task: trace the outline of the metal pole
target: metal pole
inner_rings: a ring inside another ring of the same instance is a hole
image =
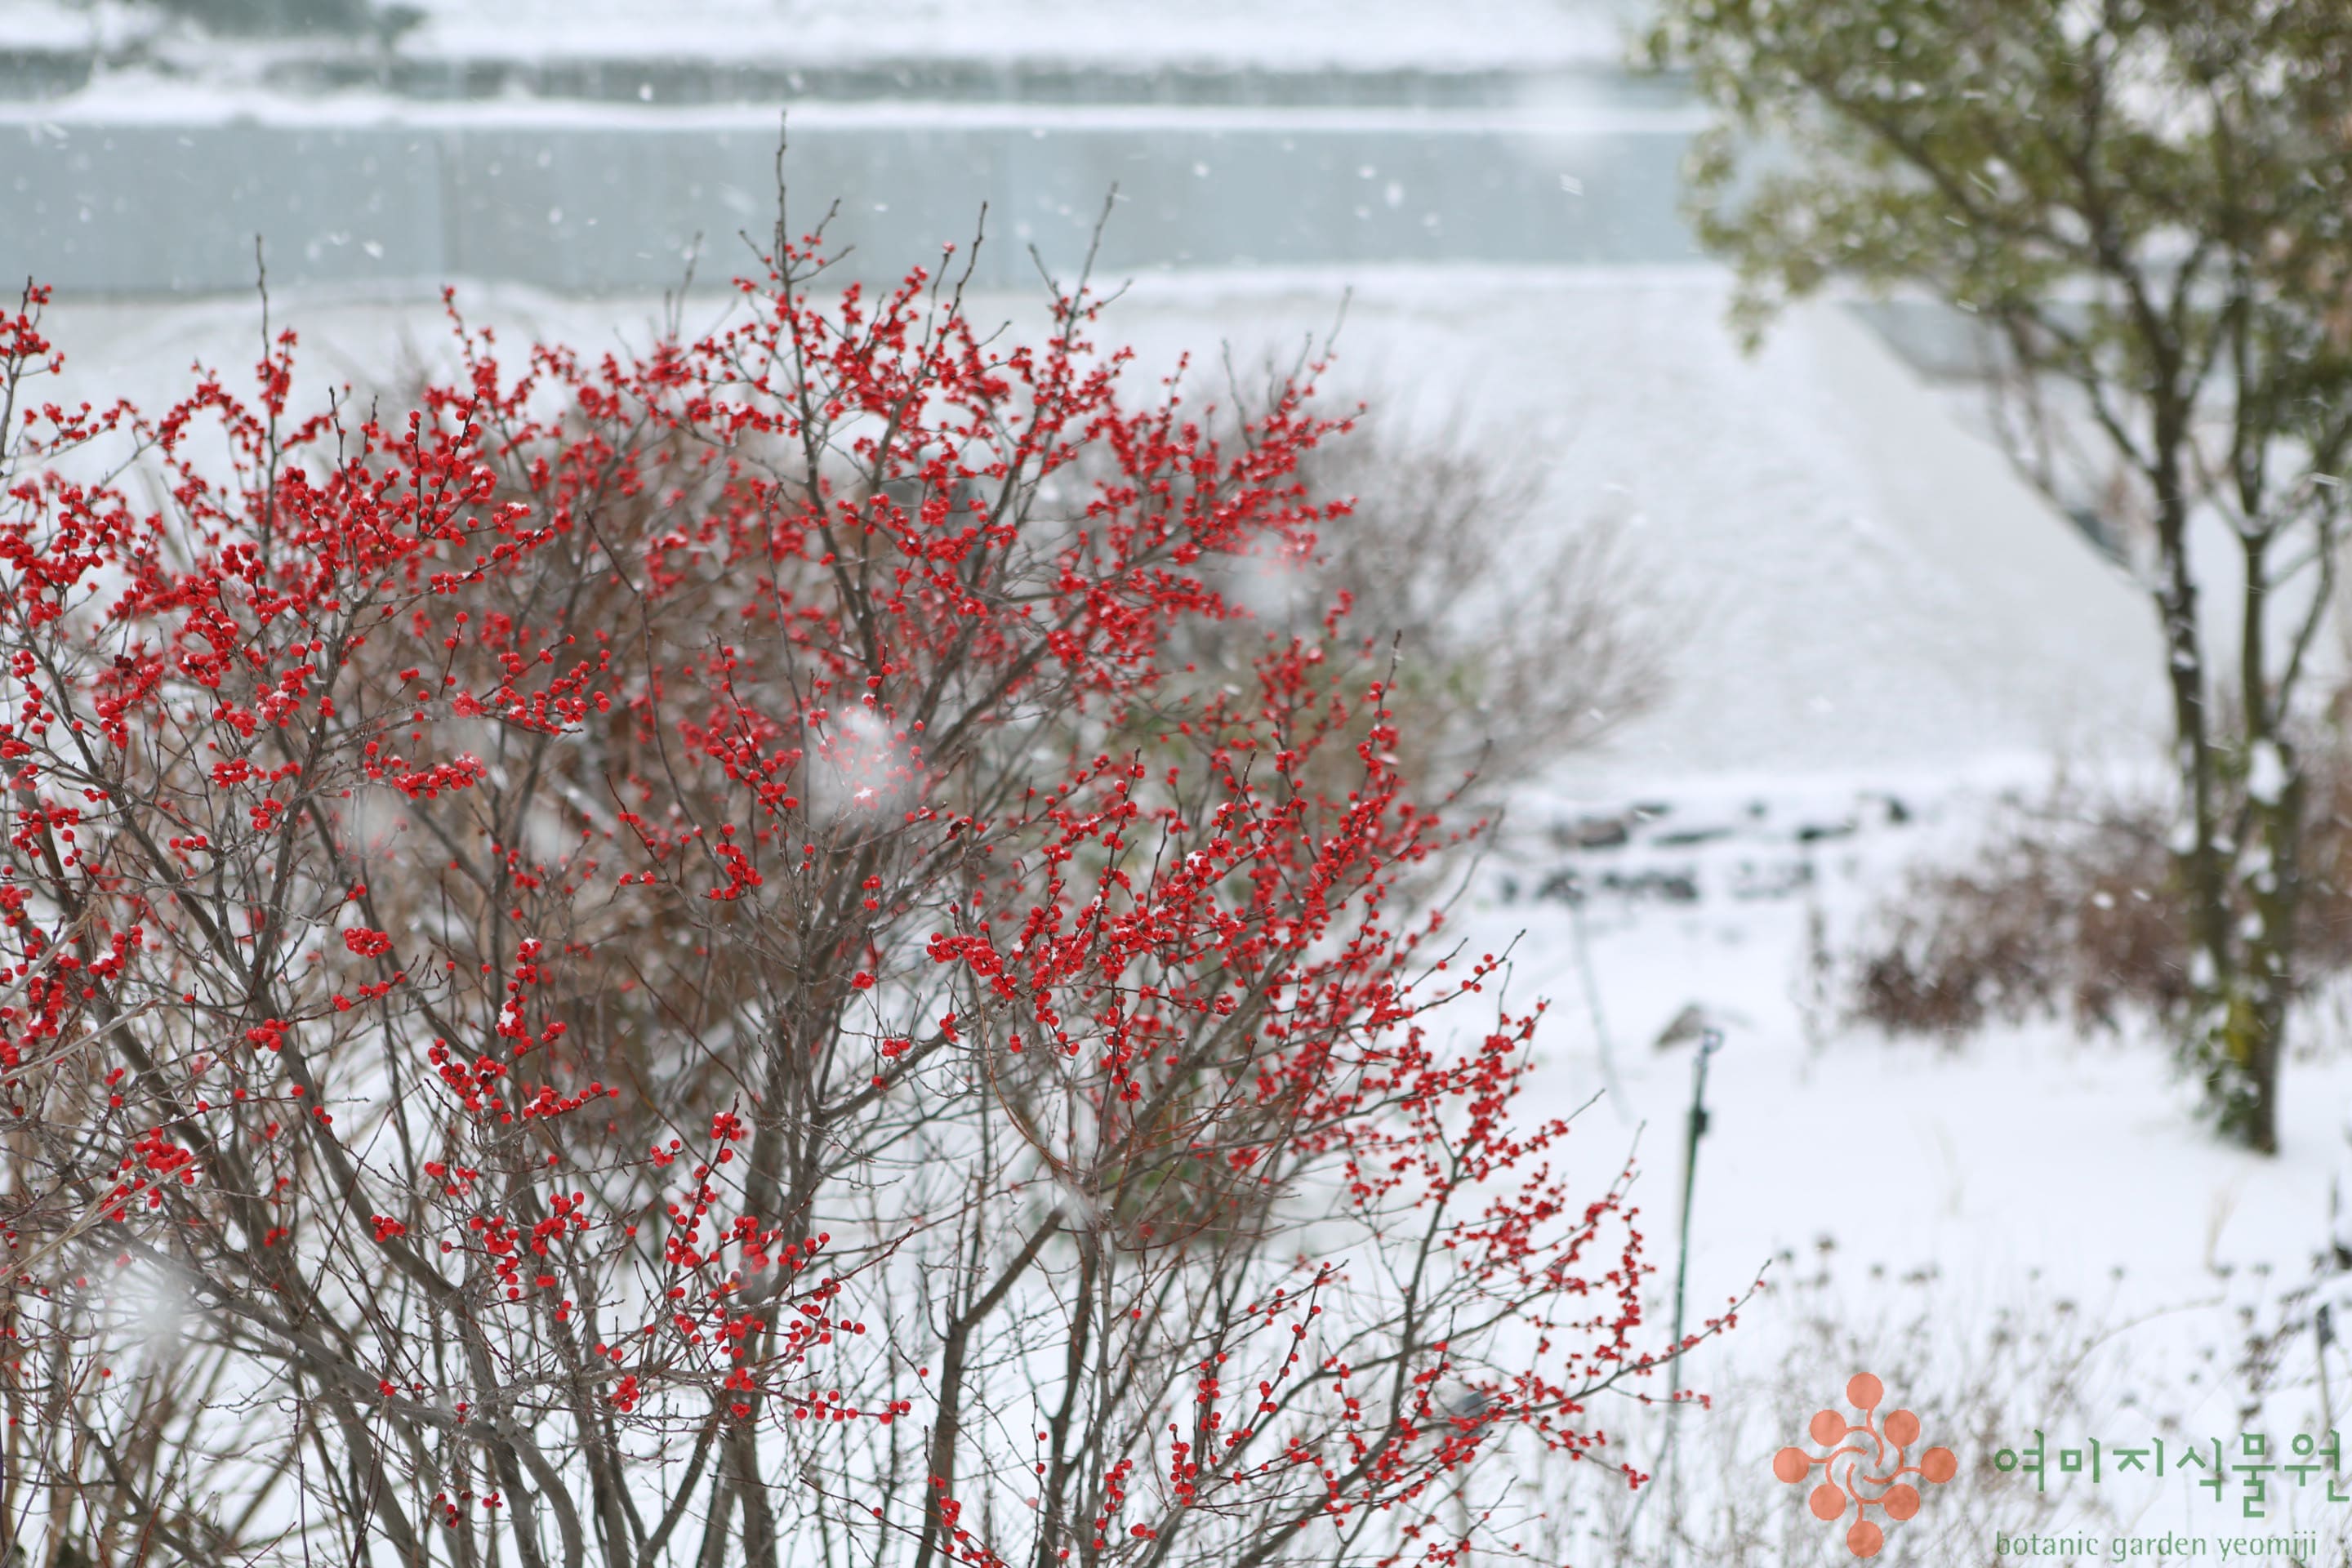
[[[2315,1316],[2316,1358],[2322,1402],[2322,1436],[2334,1430],[2334,1422],[2327,1362],[2329,1347],[2335,1340],[2330,1304],[2324,1302],[2318,1306]]]
[[[1711,1027],[1703,1033],[1695,1062],[1693,1097],[1688,1114],[1677,1267],[1672,1327],[1673,1342],[1678,1359],[1685,1331],[1685,1302],[1698,1142],[1707,1131],[1708,1118],[1704,1100],[1709,1059],[1724,1042],[1720,1032]],[[1680,1474],[1675,1436],[1681,1402],[1673,1400],[1669,1405],[1666,1462],[1668,1487],[1668,1536],[1666,1556],[1669,1566],[1674,1562],[1675,1537],[1681,1521]]]
[[[1689,1242],[1698,1143],[1709,1126],[1704,1094],[1710,1058],[1724,1046],[1720,1030],[1710,1026],[1703,1031],[1695,1060],[1693,1095],[1686,1120],[1685,1154],[1679,1230],[1678,1253],[1672,1319],[1672,1367],[1678,1362],[1684,1331]],[[1681,1512],[1675,1437],[1680,1402],[1670,1399],[1666,1414],[1667,1430],[1660,1467],[1669,1491],[1668,1518],[1664,1560],[1671,1568]],[[1649,1497],[1646,1491],[1638,1499],[1625,1529],[1627,1542]]]

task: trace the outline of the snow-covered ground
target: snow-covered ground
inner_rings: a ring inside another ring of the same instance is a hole
[[[2076,1323],[2071,1412],[2048,1407],[2047,1356],[1992,1391],[2008,1436],[2201,1438],[2268,1429],[2282,1442],[2316,1404],[2311,1340],[2284,1342],[2254,1417],[2236,1361],[2282,1312],[2324,1245],[2352,1064],[2336,1013],[2313,1008],[2286,1073],[2281,1155],[2266,1160],[2217,1145],[2145,1030],[2083,1039],[2061,1024],[1997,1029],[1949,1047],[1858,1030],[1810,979],[1817,935],[1835,949],[1900,885],[1906,865],[1965,853],[2008,790],[2036,791],[2055,768],[2133,770],[2156,753],[2160,719],[2152,619],[2137,589],[2042,504],[1864,330],[1835,306],[1801,312],[1744,359],[1723,327],[1724,280],[1696,268],[1638,272],[1408,271],[1146,279],[1112,309],[1103,335],[1135,343],[1146,372],[1230,344],[1237,363],[1327,330],[1351,285],[1334,384],[1411,418],[1454,416],[1551,458],[1546,527],[1607,521],[1624,529],[1652,623],[1671,648],[1666,700],[1522,796],[1460,914],[1475,944],[1517,942],[1513,995],[1551,997],[1537,1100],[1564,1112],[1614,1082],[1575,1138],[1584,1176],[1603,1177],[1639,1139],[1652,1256],[1669,1280],[1694,1047],[1653,1042],[1694,1004],[1722,1028],[1695,1198],[1689,1294],[1696,1321],[1771,1266],[1778,1280],[1730,1338],[1694,1357],[1691,1383],[1749,1394],[1690,1421],[1692,1453],[1735,1449],[1717,1488],[1761,1468],[1854,1370],[1894,1371],[1932,1330],[1922,1415],[1976,1374],[2007,1378],[2002,1323]],[[65,307],[51,321],[71,359],[68,389],[168,397],[193,360],[244,366],[258,347],[252,305]],[[318,375],[366,384],[438,353],[438,315],[409,307],[281,297]],[[2180,1482],[2070,1494],[2011,1508],[2003,1527],[2173,1523],[2225,1534],[2263,1528]],[[659,307],[467,290],[477,314],[593,348],[643,334]],[[1774,1382],[1809,1342],[1822,1355],[1882,1358],[1793,1395]],[[1990,1561],[1993,1540],[1922,1531],[1890,1561]],[[988,299],[977,312],[1034,321],[1034,301]],[[1804,1550],[1843,1555],[1826,1528]],[[1589,826],[1625,820],[1622,845]],[[1830,1350],[1808,1324],[1843,1325]],[[1830,1283],[1798,1287],[1834,1257]]]

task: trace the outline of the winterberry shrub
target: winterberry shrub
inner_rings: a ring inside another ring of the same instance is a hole
[[[779,248],[723,328],[597,358],[452,323],[461,370],[400,414],[294,405],[294,333],[275,337],[248,393],[216,376],[166,410],[45,403],[41,292],[0,324],[5,389],[0,1058],[7,1520],[44,1561],[560,1565],[1441,1561],[1517,1539],[1505,1493],[1544,1461],[1605,1457],[1612,1485],[1640,1479],[1587,1405],[1656,1369],[1668,1347],[1638,1345],[1644,1267],[1623,1179],[1573,1197],[1559,1169],[1564,1123],[1521,1109],[1538,1008],[1504,1005],[1498,967],[1394,895],[1400,876],[1462,832],[1401,773],[1384,659],[1338,604],[1210,680],[1174,656],[1182,626],[1235,616],[1211,566],[1311,554],[1347,509],[1299,482],[1300,458],[1339,424],[1314,408],[1310,372],[1246,420],[1190,405],[1174,376],[1139,398],[1080,285],[1034,343],[977,331],[957,290],[918,270],[889,292],[817,295],[815,239]]]

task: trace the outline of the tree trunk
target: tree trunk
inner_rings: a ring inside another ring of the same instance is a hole
[[[2251,580],[2262,563],[2250,551],[2243,672],[2251,705],[2234,745],[2216,744],[2194,588],[2187,559],[2187,498],[2158,477],[2160,582],[2155,598],[2167,647],[2175,732],[2174,757],[2187,822],[2176,857],[2193,954],[2191,1011],[2182,1043],[2203,1072],[2208,1102],[2223,1133],[2265,1154],[2276,1151],[2276,1083],[2293,986],[2301,784],[2284,746],[2271,735],[2261,660],[2266,596]],[[2222,796],[2223,752],[2229,753],[2231,778],[2249,784],[2256,746],[2271,746],[2280,765],[2274,799],[2248,798],[2235,837],[2228,832]],[[2248,838],[2261,847],[2263,866],[2249,877],[2242,851]]]

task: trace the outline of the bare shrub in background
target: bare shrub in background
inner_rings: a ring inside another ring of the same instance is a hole
[[[1350,596],[1360,619],[1399,640],[1401,696],[1425,737],[1427,777],[1445,780],[1474,773],[1488,792],[1531,778],[1563,755],[1597,742],[1656,701],[1664,687],[1662,646],[1643,624],[1644,598],[1619,528],[1605,521],[1562,518],[1547,493],[1548,466],[1522,431],[1479,436],[1461,414],[1424,434],[1375,416],[1307,458],[1310,479],[1324,493],[1355,497],[1349,520],[1328,530],[1319,579]]]
[[[1651,708],[1663,693],[1666,673],[1656,605],[1616,522],[1566,515],[1549,489],[1545,444],[1524,430],[1485,428],[1464,408],[1430,421],[1407,417],[1402,395],[1366,398],[1368,412],[1301,459],[1301,479],[1317,494],[1352,498],[1347,516],[1327,524],[1312,559],[1256,559],[1223,583],[1250,618],[1197,626],[1187,654],[1205,671],[1243,669],[1262,639],[1314,618],[1344,594],[1349,629],[1394,658],[1390,702],[1399,720],[1401,764],[1490,810],[1505,793]]]
[[[2061,778],[2040,800],[2014,802],[1996,821],[1969,862],[1917,867],[1843,952],[1831,955],[1851,1017],[1895,1033],[1958,1037],[1987,1023],[2063,1017],[2081,1029],[2116,1030],[2132,1013],[2173,1024],[2193,999],[2191,942],[2168,837],[2174,815],[2161,796],[2098,790]],[[2314,801],[2304,837],[2305,987],[2352,965],[2352,760],[2339,753],[2310,767]]]
[[[1893,1032],[1959,1037],[1991,1020],[2014,1023],[2039,1016],[2070,1016],[2079,1026],[2114,1028],[2127,1002],[2168,1016],[2186,1001],[2187,940],[2171,887],[2162,809],[2152,801],[2095,797],[2063,783],[2041,802],[2017,804],[2001,816],[1969,864],[1916,867],[1836,963],[1844,971],[1851,1016]]]

